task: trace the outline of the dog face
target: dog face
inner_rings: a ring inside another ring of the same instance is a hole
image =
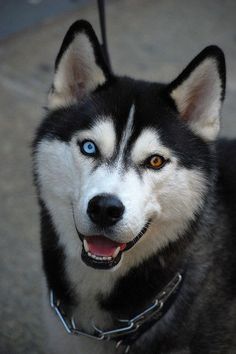
[[[100,269],[116,269],[115,266],[124,264],[130,267],[142,261],[182,235],[197,217],[205,200],[204,196],[209,185],[213,164],[211,158],[211,146],[218,133],[221,104],[224,95],[225,77],[224,56],[218,47],[208,47],[195,58],[177,79],[168,85],[138,81],[128,78],[114,76],[107,68],[97,38],[90,25],[84,21],[77,21],[68,31],[56,60],[54,82],[48,98],[48,114],[39,129],[34,144],[34,160],[36,183],[42,200],[49,210],[60,241],[72,257],[80,257],[86,265]]]

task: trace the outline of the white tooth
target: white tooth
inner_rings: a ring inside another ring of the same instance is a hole
[[[117,247],[112,256],[113,258],[117,258],[116,257],[120,251],[120,247]]]
[[[83,241],[84,248],[87,253],[89,252],[89,249],[88,244],[85,238]]]
[[[112,257],[100,256],[95,255],[89,252],[87,252],[87,255],[94,259],[101,261],[103,260],[108,261],[108,260],[112,260]],[[119,246],[118,249],[120,249]]]

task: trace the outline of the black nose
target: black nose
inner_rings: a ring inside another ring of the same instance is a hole
[[[125,207],[122,203],[116,196],[108,194],[102,194],[96,196],[89,201],[88,205],[87,212],[91,220],[96,224],[102,227],[112,226],[116,223],[121,219],[124,212]]]

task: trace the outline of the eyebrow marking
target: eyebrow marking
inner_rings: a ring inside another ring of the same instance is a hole
[[[84,130],[80,132],[77,136],[80,140],[86,139],[87,140],[92,140],[97,144],[100,151],[102,155],[103,156],[108,159],[111,158],[114,152],[116,141],[116,136],[115,131],[114,124],[111,117],[109,116],[99,116],[94,124],[91,129]]]
[[[135,107],[133,103],[130,109],[126,127],[123,135],[121,139],[118,156],[117,161],[117,165],[120,165],[125,148],[128,141],[132,133],[133,129]]]
[[[160,136],[157,131],[156,131],[152,128],[145,128],[138,137],[135,142],[131,150],[131,159],[136,163],[142,162],[144,160],[148,157],[154,154],[157,154],[162,156],[166,159],[170,159],[169,158],[174,155],[172,154],[170,149],[165,146],[161,141]]]

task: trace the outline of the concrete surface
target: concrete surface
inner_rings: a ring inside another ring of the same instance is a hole
[[[75,11],[79,9],[81,5],[87,3],[92,0],[62,0],[58,1],[52,0],[6,0],[0,0],[0,40],[18,32],[24,29],[28,29],[43,21],[47,21],[69,11]]]
[[[10,39],[0,42],[0,157],[1,164],[0,173],[0,256],[1,284],[0,298],[1,302],[0,313],[0,354],[43,354],[42,344],[44,335],[41,319],[40,296],[41,268],[39,242],[39,222],[35,191],[32,186],[30,146],[34,131],[42,118],[45,96],[52,77],[53,62],[64,34],[71,23],[78,18],[84,18],[91,21],[98,30],[97,8],[94,0],[76,12],[71,13],[16,35]],[[116,72],[153,80],[167,81],[173,79],[186,64],[206,45],[214,43],[220,45],[225,50],[228,66],[228,82],[227,97],[224,108],[223,133],[229,136],[236,136],[235,112],[236,106],[236,35],[235,31],[236,9],[236,1],[206,0],[202,1],[186,0],[179,1],[169,0],[121,0],[108,2],[107,7],[109,44],[113,65]]]

